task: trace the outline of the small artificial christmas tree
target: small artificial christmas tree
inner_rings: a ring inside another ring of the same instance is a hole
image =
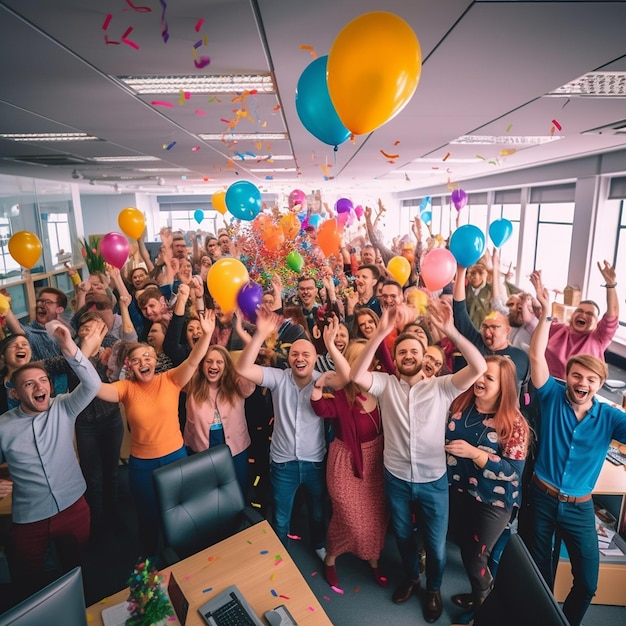
[[[144,562],[140,559],[137,563],[128,583],[130,590],[128,601],[131,615],[126,621],[126,626],[154,626],[173,614],[173,610],[168,598],[161,586],[163,579],[147,558]]]

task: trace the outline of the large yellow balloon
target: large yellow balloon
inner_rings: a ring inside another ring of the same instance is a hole
[[[226,213],[227,209],[225,198],[226,194],[226,190],[219,190],[214,193],[212,197],[212,202],[213,208],[223,215]]]
[[[12,258],[23,267],[30,269],[35,265],[41,255],[42,249],[42,245],[39,239],[34,233],[27,231],[18,231],[9,239],[8,246],[9,252]]]
[[[395,256],[389,260],[387,267],[388,271],[401,286],[404,286],[410,276],[411,268],[409,261],[403,256]]]
[[[134,207],[127,207],[121,211],[118,217],[118,223],[122,231],[130,238],[137,240],[141,238],[145,229],[145,219],[143,213]]]
[[[343,124],[355,134],[369,133],[389,121],[405,107],[415,92],[421,74],[421,51],[417,36],[405,21],[392,13],[377,11],[362,15],[346,25],[336,38],[328,55],[327,70],[328,89],[333,105]]]
[[[237,295],[242,286],[248,284],[249,280],[248,272],[245,266],[237,259],[228,257],[223,257],[212,265],[207,275],[207,286],[210,294],[223,311],[227,313],[235,309],[237,302]]]

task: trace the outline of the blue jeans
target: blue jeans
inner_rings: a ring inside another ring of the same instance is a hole
[[[443,475],[440,479],[426,483],[410,483],[397,478],[385,469],[385,488],[391,511],[391,523],[406,575],[414,580],[419,580],[419,553],[413,526],[411,505],[415,502],[421,507],[426,563],[427,590],[432,591],[440,590],[446,559],[446,536],[448,527],[449,507],[449,496],[447,474]]]
[[[593,499],[580,503],[566,503],[542,492],[533,483],[531,487],[533,523],[532,555],[546,582],[552,590],[554,586],[553,540],[556,531],[562,538],[568,551],[573,577],[573,585],[563,605],[563,611],[572,626],[579,625],[597,589],[599,565],[598,541],[596,532]]]
[[[323,547],[325,542],[325,521],[324,514],[325,492],[325,475],[323,462],[293,461],[278,463],[272,461],[270,468],[270,477],[273,490],[274,506],[274,524],[275,532],[286,547],[295,495],[300,485],[306,487],[306,498],[310,519],[312,543],[315,549]]]
[[[166,465],[187,456],[186,448],[184,446],[178,450],[165,456],[152,459],[145,459],[129,456],[129,486],[136,508],[139,525],[139,535],[143,557],[150,557],[156,554],[157,549],[159,517],[156,496],[152,476],[153,470]]]

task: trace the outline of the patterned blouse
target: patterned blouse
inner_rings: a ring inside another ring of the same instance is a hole
[[[515,506],[520,506],[521,492],[521,478],[525,463],[527,446],[526,435],[527,429],[523,428],[523,417],[520,415],[510,439],[504,449],[500,448],[492,414],[483,414],[478,412],[473,403],[464,412],[451,415],[446,430],[446,442],[461,439],[490,454],[485,468],[479,468],[470,458],[462,458],[447,454],[448,478],[453,488],[460,492],[466,492],[480,502],[510,510]]]

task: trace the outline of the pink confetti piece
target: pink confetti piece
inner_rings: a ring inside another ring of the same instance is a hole
[[[199,109],[195,109],[194,112],[195,114],[204,116],[205,114],[206,116],[206,112]]]
[[[289,539],[297,540],[301,540],[301,537],[297,535],[290,534],[288,533],[287,535]],[[255,155],[250,155],[253,156]],[[248,154],[250,154],[249,152]]]
[[[281,559],[275,561],[274,566],[277,566],[283,562],[282,558],[279,558]]]
[[[331,588],[335,593],[342,595],[344,594],[344,591],[338,587],[333,585]]]
[[[315,612],[315,608],[311,606],[309,606],[307,607],[310,612]]]
[[[323,598],[324,599],[328,601],[330,601],[330,597],[326,595],[324,595]]]
[[[164,101],[160,101],[154,100],[156,101],[151,101],[151,104],[155,106],[164,106],[169,108],[173,108],[174,104],[170,102]]]
[[[201,69],[209,65],[211,61],[210,57],[205,56],[201,56],[200,59],[194,59],[194,64],[197,69]]]
[[[106,17],[104,22],[102,26],[102,29],[106,31],[113,17],[113,15],[112,14],[108,14]]]
[[[221,122],[229,124],[230,122],[231,121],[225,118],[220,118],[220,120]]]
[[[118,41],[112,40],[111,41],[105,33],[105,44],[108,45],[118,45],[121,43]]]
[[[283,594],[281,594],[277,597],[287,600],[290,600],[290,597]]]
[[[552,123],[556,128],[559,132],[560,131],[562,130],[562,127],[557,120],[553,119],[552,122]]]
[[[200,150],[200,146],[195,146],[193,147],[192,147],[191,151],[194,152],[198,152]]]
[[[319,573],[317,571],[313,571],[311,574],[311,576],[315,576]]]
[[[127,38],[134,29],[131,25],[121,37],[121,42],[135,49],[135,50],[139,50],[139,45],[135,42]]]
[[[195,32],[199,32],[202,27],[204,20],[203,18],[199,18],[195,26]]]
[[[143,12],[145,13],[150,12],[153,10],[149,7],[145,6],[137,6],[133,4],[131,0],[126,0],[126,2],[130,7],[133,10],[137,12]]]

